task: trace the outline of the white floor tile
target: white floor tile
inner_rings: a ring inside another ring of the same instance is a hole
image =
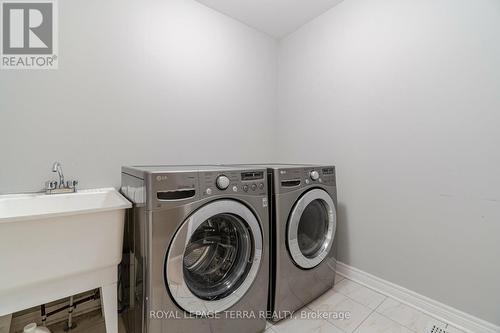
[[[377,309],[377,312],[409,328],[414,331],[423,333],[428,332],[433,325],[439,325],[440,327],[444,327],[444,323],[420,311],[405,304],[399,302],[391,298],[387,298]]]
[[[328,314],[330,318],[326,319],[333,324],[348,333],[353,332],[356,327],[372,312],[370,308],[356,302],[344,295],[333,290],[330,290],[315,301],[308,305],[311,310],[319,312],[324,312]],[[340,314],[349,315],[349,318],[339,319]]]
[[[373,312],[359,327],[354,333],[412,333],[414,332],[405,327],[400,324],[389,319],[375,312]]]
[[[442,327],[446,329],[446,331],[448,331],[450,333],[465,333],[464,331],[452,326],[446,326],[446,325]]]
[[[296,313],[294,318],[289,319],[281,321],[275,324],[270,328],[265,331],[271,333],[343,333],[342,331],[327,321],[322,319],[308,319],[307,314],[312,312],[309,310],[304,310]]]
[[[368,307],[374,309],[380,305],[387,297],[375,291],[357,283],[347,279],[344,279],[339,283],[335,285],[334,290],[345,295],[359,303]]]

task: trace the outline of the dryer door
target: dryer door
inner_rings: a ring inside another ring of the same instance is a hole
[[[288,221],[287,239],[289,252],[292,258],[297,265],[302,268],[307,269],[313,268],[319,264],[328,256],[334,241],[334,237],[336,229],[336,211],[334,203],[331,197],[326,191],[319,189],[314,189],[307,192],[298,200],[293,208]]]
[[[245,206],[237,201],[229,200],[218,200],[210,203],[200,208],[187,218],[176,233],[166,256],[165,269],[166,282],[171,295],[174,300],[183,310],[201,316],[217,313],[228,309],[242,298],[255,280],[261,261],[263,245],[263,238],[260,226],[254,214]]]

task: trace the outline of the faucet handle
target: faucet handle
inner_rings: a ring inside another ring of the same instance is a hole
[[[69,180],[71,181],[67,181],[66,184],[67,188],[73,189],[77,187],[78,183],[78,181],[76,180]]]
[[[57,188],[57,186],[58,182],[56,181],[47,181],[45,185],[46,185],[46,190],[53,190]]]

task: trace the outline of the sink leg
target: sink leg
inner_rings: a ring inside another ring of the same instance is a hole
[[[101,296],[102,311],[104,316],[106,329],[106,333],[118,333],[118,318],[117,295],[117,283],[115,283],[110,285],[104,286],[100,288]]]
[[[0,332],[10,332],[11,324],[12,314],[8,314],[10,315],[0,316]]]

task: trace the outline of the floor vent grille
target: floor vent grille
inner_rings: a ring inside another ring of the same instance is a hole
[[[449,331],[447,329],[440,327],[436,325],[434,325],[430,328],[429,333],[449,333]]]

